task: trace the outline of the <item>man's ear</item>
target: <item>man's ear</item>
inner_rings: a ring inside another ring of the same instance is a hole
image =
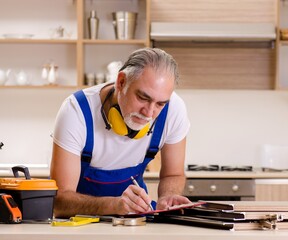
[[[123,90],[124,87],[126,83],[126,75],[125,73],[121,71],[120,73],[119,71],[117,78],[115,86],[117,91],[119,91]]]

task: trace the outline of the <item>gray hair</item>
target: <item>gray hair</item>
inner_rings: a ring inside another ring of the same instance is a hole
[[[169,71],[174,78],[175,83],[177,84],[179,79],[178,66],[176,62],[172,56],[164,51],[158,48],[143,48],[137,50],[132,53],[119,71],[123,71],[126,74],[128,82],[128,86],[133,81],[139,78],[139,77],[143,72],[146,67],[150,67],[156,70],[164,70]]]

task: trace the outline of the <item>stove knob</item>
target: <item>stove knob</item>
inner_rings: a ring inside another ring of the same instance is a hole
[[[188,191],[191,192],[193,192],[195,188],[193,185],[189,185],[188,187]]]
[[[210,188],[211,192],[215,192],[217,188],[216,185],[211,185]]]
[[[235,192],[237,192],[239,190],[239,186],[235,184],[235,185],[232,186],[232,190]]]

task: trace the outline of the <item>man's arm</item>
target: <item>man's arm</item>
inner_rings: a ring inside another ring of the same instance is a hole
[[[175,205],[185,204],[190,202],[188,198],[181,196],[185,185],[186,178],[184,169],[186,138],[178,143],[174,144],[165,144],[161,150],[161,161],[160,180],[158,190],[158,196],[157,209],[167,209],[167,207]]]
[[[57,196],[55,200],[54,213],[56,217],[70,217],[79,214],[93,215],[126,214],[130,212],[144,212],[150,209],[148,205],[147,205],[151,200],[143,188],[131,185],[123,192],[122,196],[116,197],[96,197],[78,193],[76,192],[81,170],[81,162],[80,157],[65,150],[54,143],[53,146],[53,150],[51,166],[51,178],[56,180],[58,188]]]

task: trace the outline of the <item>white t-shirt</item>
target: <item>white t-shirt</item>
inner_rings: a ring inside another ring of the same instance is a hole
[[[149,146],[152,134],[147,135],[139,139],[130,139],[129,137],[117,135],[112,129],[108,131],[105,127],[105,124],[100,111],[101,106],[100,91],[105,84],[101,84],[83,90],[90,106],[93,119],[94,129],[94,146],[92,159],[90,165],[98,168],[107,170],[118,169],[135,166],[142,162]],[[55,127],[53,135],[54,142],[62,148],[72,153],[80,156],[86,141],[86,126],[83,114],[74,95],[70,95],[63,103],[57,115]],[[181,141],[187,134],[190,127],[190,123],[187,115],[187,111],[183,101],[174,91],[171,96],[165,125],[160,143],[160,149],[166,143],[173,144]]]

